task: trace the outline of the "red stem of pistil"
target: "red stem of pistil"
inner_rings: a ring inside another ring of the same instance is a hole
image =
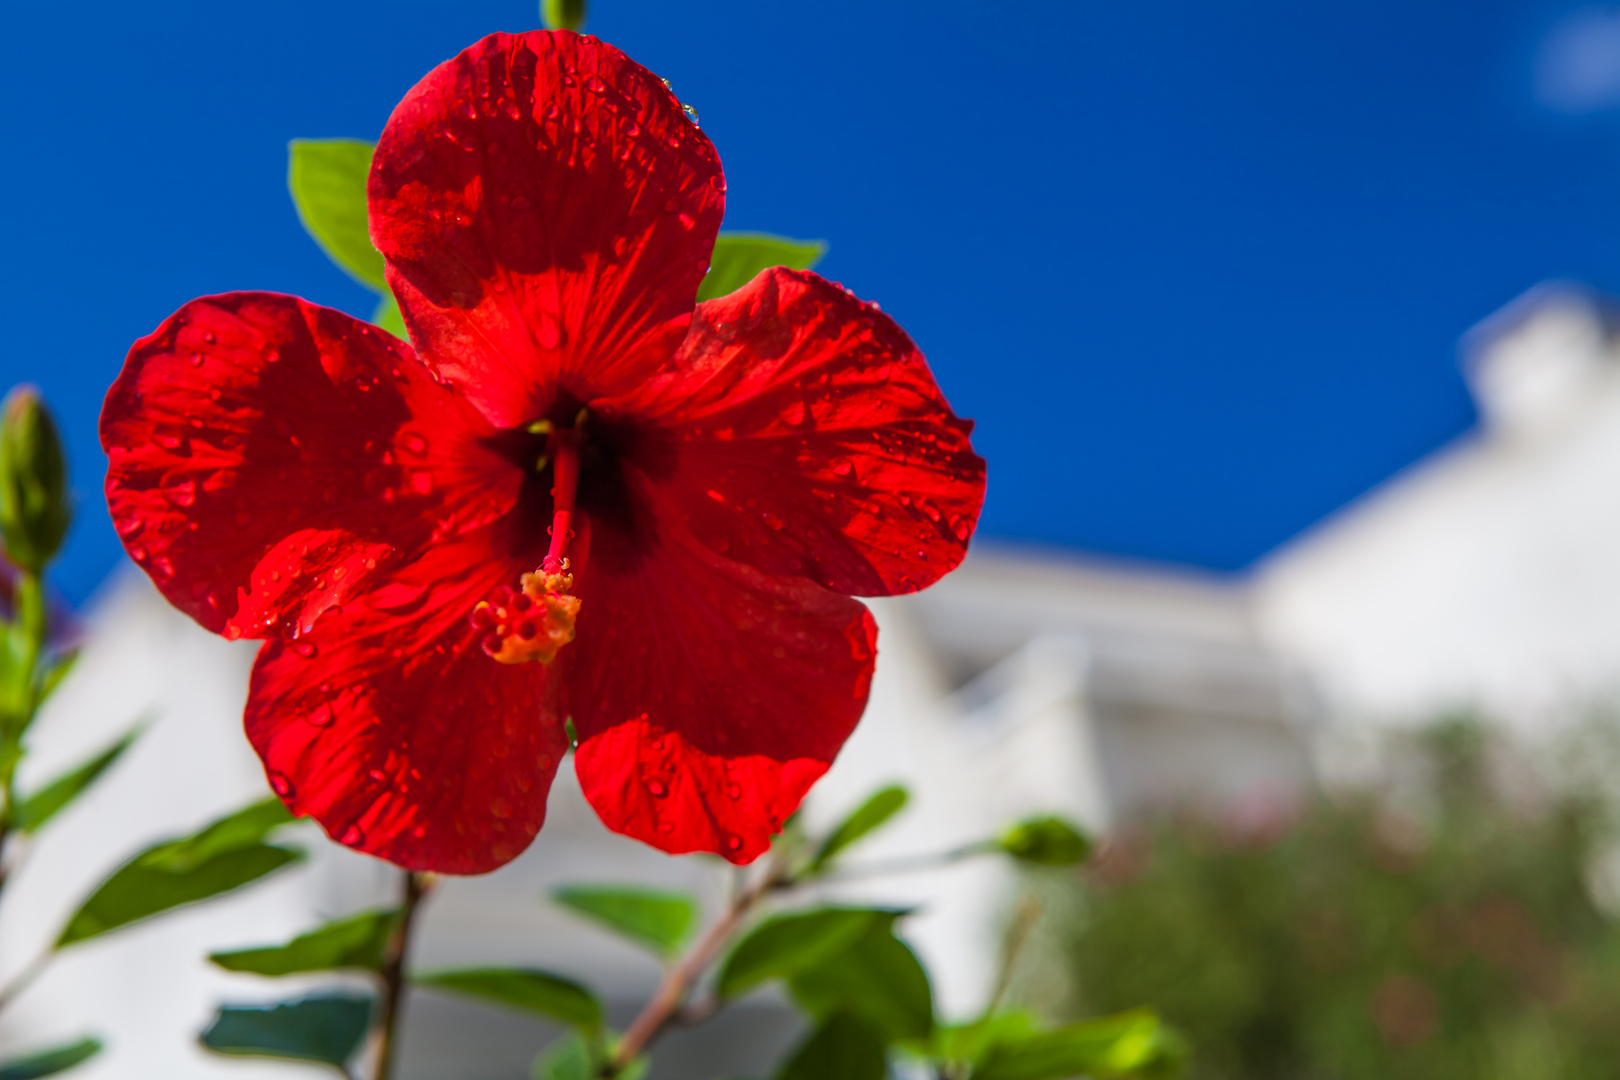
[[[566,562],[565,556],[572,533],[576,492],[579,474],[579,450],[572,431],[557,432],[552,450],[554,485],[552,492],[554,510],[549,549],[540,566],[546,573],[560,573]]]

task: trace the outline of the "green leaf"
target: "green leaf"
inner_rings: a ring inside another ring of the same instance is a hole
[[[608,928],[648,946],[665,955],[673,953],[684,941],[696,918],[697,904],[685,894],[632,887],[608,886],[564,886],[553,891],[552,900]]]
[[[365,912],[329,923],[280,946],[210,954],[210,960],[223,969],[271,976],[341,969],[380,970],[384,952],[397,920],[397,909]]]
[[[893,936],[890,924],[875,922],[862,937],[838,953],[789,977],[788,984],[795,999],[809,1014],[825,1020],[842,1011],[855,1015],[887,1042],[927,1038],[933,1027],[933,1008],[929,978],[910,948]]]
[[[359,1048],[369,1028],[373,1001],[368,995],[324,994],[269,1006],[221,1006],[213,1023],[200,1036],[201,1043],[213,1052],[235,1056],[265,1057],[326,1063],[342,1069]]]
[[[586,15],[586,0],[541,0],[540,7],[543,23],[549,29],[566,29],[578,32],[582,30]]]
[[[808,868],[812,874],[827,864],[840,852],[884,824],[905,806],[909,797],[907,790],[897,785],[884,788],[873,795],[861,806],[847,817],[824,841]]]
[[[102,1043],[94,1038],[85,1038],[75,1043],[34,1054],[27,1057],[0,1063],[0,1080],[35,1080],[68,1070],[94,1056],[103,1049]]]
[[[401,315],[396,301],[391,292],[385,292],[371,318],[373,324],[402,340],[408,340],[408,332]]]
[[[51,818],[99,778],[123,753],[144,729],[144,723],[139,723],[120,739],[94,757],[67,773],[55,779],[33,794],[20,799],[16,817],[18,828],[29,832],[37,831]]]
[[[740,232],[722,232],[716,238],[710,269],[700,285],[696,299],[702,301],[729,294],[752,280],[760,271],[773,266],[784,266],[794,269],[811,269],[828,250],[825,241],[803,241],[762,233]]]
[[[1038,1028],[1037,1018],[1027,1011],[1013,1010],[960,1025],[938,1025],[929,1039],[914,1044],[911,1049],[920,1056],[942,1059],[946,1061],[972,1063],[980,1061],[996,1042],[1018,1040],[1035,1033]]]
[[[1043,816],[1029,819],[1018,824],[1003,835],[998,842],[1002,851],[1022,861],[1046,866],[1071,866],[1086,861],[1094,846],[1089,837],[1064,820],[1054,816]]]
[[[587,989],[571,980],[536,969],[510,969],[489,968],[437,972],[413,976],[414,983],[511,1006],[560,1020],[593,1035],[600,1029],[603,1019],[603,1008],[595,996]]]
[[[1117,1077],[1169,1077],[1178,1074],[1186,1056],[1181,1038],[1148,1010],[1135,1010],[1108,1017],[1072,1024],[1062,1028],[995,1043],[973,1074],[975,1080],[1050,1080],[1082,1074],[1102,1080]]]
[[[735,948],[723,965],[716,991],[723,997],[732,997],[770,979],[790,977],[838,954],[863,938],[875,924],[886,928],[901,912],[870,909],[824,908],[807,912],[776,916],[762,923]]]
[[[372,246],[368,229],[367,182],[375,144],[351,139],[301,140],[290,141],[288,185],[302,224],[331,259],[361,282],[379,292],[387,294],[383,256]]]
[[[846,1013],[838,1013],[829,1017],[796,1051],[775,1075],[776,1080],[883,1080],[887,1072],[885,1048],[881,1039],[860,1020]]]
[[[81,652],[76,646],[64,650],[46,663],[41,679],[38,699],[42,702],[52,694],[66,677],[75,668]]]
[[[261,842],[272,829],[294,820],[279,800],[271,799],[221,819],[190,838],[158,845],[135,857],[105,880],[70,920],[55,944],[57,948],[65,947],[181,905],[209,898],[233,890],[302,858],[302,852]]]
[[[588,1041],[577,1032],[571,1032],[550,1044],[535,1060],[532,1067],[532,1077],[536,1080],[595,1080],[598,1073],[596,1058]]]

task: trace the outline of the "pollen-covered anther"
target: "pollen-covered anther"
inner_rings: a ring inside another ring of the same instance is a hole
[[[580,599],[568,593],[573,583],[572,575],[565,573],[548,573],[543,571],[522,574],[519,591],[502,585],[488,599],[478,603],[471,614],[471,621],[476,628],[487,631],[481,642],[485,654],[502,663],[551,662],[562,647],[573,640]]]

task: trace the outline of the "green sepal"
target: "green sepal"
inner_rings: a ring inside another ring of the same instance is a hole
[[[412,981],[419,985],[509,1006],[561,1021],[593,1036],[601,1029],[604,1013],[601,1003],[589,990],[572,980],[537,969],[523,968],[483,968],[434,972],[412,976]]]
[[[99,1053],[104,1045],[96,1038],[84,1038],[75,1043],[32,1054],[28,1056],[0,1063],[0,1080],[36,1080],[71,1069]]]
[[[1140,1077],[1156,1080],[1177,1075],[1185,1064],[1185,1046],[1181,1038],[1149,1010],[1133,1010],[1052,1030],[995,1041],[973,1074],[974,1080],[1053,1080],[1082,1074],[1102,1080],[1119,1077]]]
[[[880,1036],[858,1018],[848,1013],[839,1012],[825,1019],[775,1074],[775,1080],[881,1080],[887,1075],[886,1046]]]
[[[92,784],[109,768],[113,765],[143,731],[145,727],[145,721],[138,723],[118,740],[95,756],[68,772],[56,778],[31,795],[19,797],[15,818],[16,826],[25,832],[37,832],[42,826]]]
[[[1090,838],[1070,823],[1055,816],[1040,816],[1020,822],[1001,836],[997,843],[1002,851],[1024,862],[1048,866],[1071,866],[1084,862],[1090,855],[1094,845]]]
[[[217,821],[192,837],[157,845],[136,856],[105,880],[68,922],[54,946],[60,949],[171,909],[234,890],[304,857],[301,851],[262,843],[269,831],[294,820],[280,801],[274,799],[253,805]]]
[[[328,923],[314,930],[296,937],[285,945],[210,954],[209,960],[223,969],[275,977],[305,972],[347,969],[377,971],[382,968],[383,956],[398,919],[398,909],[365,912]]]
[[[551,895],[554,902],[603,926],[667,956],[675,952],[686,939],[696,919],[698,907],[695,901],[685,894],[636,887],[572,885],[554,889]]]
[[[204,1047],[214,1052],[232,1056],[262,1057],[323,1063],[342,1069],[355,1054],[368,1032],[373,1003],[369,995],[335,993],[318,995],[267,1006],[221,1005],[212,1024],[198,1037]]]
[[[742,940],[726,959],[717,982],[717,993],[724,998],[734,997],[768,980],[791,977],[837,955],[861,939],[876,925],[886,929],[902,912],[890,909],[828,908],[776,916],[765,921]]]
[[[743,232],[721,232],[716,238],[709,270],[700,284],[696,298],[700,302],[726,295],[747,284],[762,270],[776,265],[805,271],[811,268],[826,254],[827,244],[821,240],[801,241],[765,233]]]
[[[875,793],[845,819],[823,842],[807,869],[807,873],[814,874],[825,866],[840,852],[883,825],[906,805],[910,795],[904,787],[895,785],[883,789]]]

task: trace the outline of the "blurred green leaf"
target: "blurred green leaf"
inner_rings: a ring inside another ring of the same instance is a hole
[[[81,652],[76,646],[62,651],[45,664],[38,697],[42,702],[52,694],[71,671],[75,668]]]
[[[859,1019],[847,1013],[836,1013],[826,1019],[775,1074],[776,1080],[883,1080],[887,1072],[885,1048],[881,1039]]]
[[[1102,1080],[1117,1077],[1169,1077],[1178,1074],[1186,1057],[1181,1038],[1150,1011],[1132,1011],[994,1043],[973,1075],[975,1080],[1052,1080],[1082,1074]]]
[[[995,1042],[1018,1040],[1036,1032],[1039,1026],[1034,1015],[1021,1009],[1002,1013],[966,1024],[937,1026],[928,1040],[920,1040],[908,1048],[919,1055],[954,1062],[978,1062]]]
[[[807,912],[776,916],[764,922],[739,943],[726,960],[718,980],[717,991],[722,997],[732,997],[770,979],[790,977],[838,954],[863,938],[873,926],[888,927],[901,912],[875,909],[824,908]]]
[[[589,990],[571,980],[536,969],[518,968],[510,969],[486,968],[436,972],[413,976],[415,983],[510,1006],[554,1018],[591,1034],[599,1031],[603,1018],[602,1005]]]
[[[827,864],[840,852],[884,824],[905,806],[909,797],[907,790],[897,784],[878,791],[843,821],[824,841],[808,868],[811,874]]]
[[[0,528],[9,561],[39,576],[58,552],[74,513],[67,478],[67,466],[55,421],[36,388],[26,383],[11,388],[0,407]]]
[[[1065,820],[1054,816],[1041,816],[1020,822],[1004,834],[998,842],[1002,851],[1022,861],[1046,866],[1071,866],[1086,861],[1094,847],[1091,839]]]
[[[213,1023],[199,1037],[203,1045],[214,1052],[235,1056],[265,1057],[326,1063],[342,1069],[358,1050],[368,1031],[373,1000],[368,996],[351,994],[326,994],[268,1006],[221,1006]]]
[[[721,232],[716,239],[709,271],[700,285],[696,299],[702,301],[729,294],[752,280],[760,271],[773,266],[784,266],[794,269],[811,269],[828,250],[825,241],[803,241],[762,233],[740,232]]]
[[[825,1020],[842,1011],[855,1015],[888,1042],[926,1038],[933,1028],[933,1006],[928,976],[911,950],[894,936],[888,922],[874,922],[864,935],[837,953],[790,976],[787,982],[794,997],[809,1014]]]
[[[373,324],[402,340],[409,340],[408,331],[404,323],[396,301],[391,292],[385,292],[378,304],[371,318]]]
[[[280,946],[210,954],[210,960],[221,968],[270,976],[280,976],[304,972],[342,969],[379,970],[388,941],[397,921],[397,909],[365,912],[329,923]]]
[[[35,1080],[62,1072],[72,1068],[94,1056],[103,1049],[102,1042],[93,1038],[86,1038],[72,1044],[33,1054],[27,1057],[0,1063],[0,1080]]]
[[[649,946],[665,955],[674,952],[686,938],[697,914],[697,904],[685,894],[632,887],[610,886],[564,886],[553,891],[552,899],[557,903],[616,932]]]
[[[578,1031],[572,1031],[548,1045],[535,1060],[532,1067],[532,1077],[536,1080],[595,1080],[598,1074],[596,1058],[588,1041]]]
[[[144,722],[138,724],[117,741],[97,755],[69,772],[55,779],[33,794],[20,798],[16,818],[18,828],[30,832],[37,831],[52,817],[92,784],[123,754],[144,729]]]
[[[274,828],[294,820],[279,800],[270,799],[223,818],[192,837],[155,846],[131,860],[104,881],[67,924],[56,944],[59,949],[173,908],[231,891],[303,857],[300,851],[264,844],[262,840]]]
[[[383,256],[372,246],[368,229],[367,182],[375,144],[351,139],[308,140],[299,139],[289,142],[289,189],[303,225],[333,261],[363,283],[377,291],[387,294]]]

